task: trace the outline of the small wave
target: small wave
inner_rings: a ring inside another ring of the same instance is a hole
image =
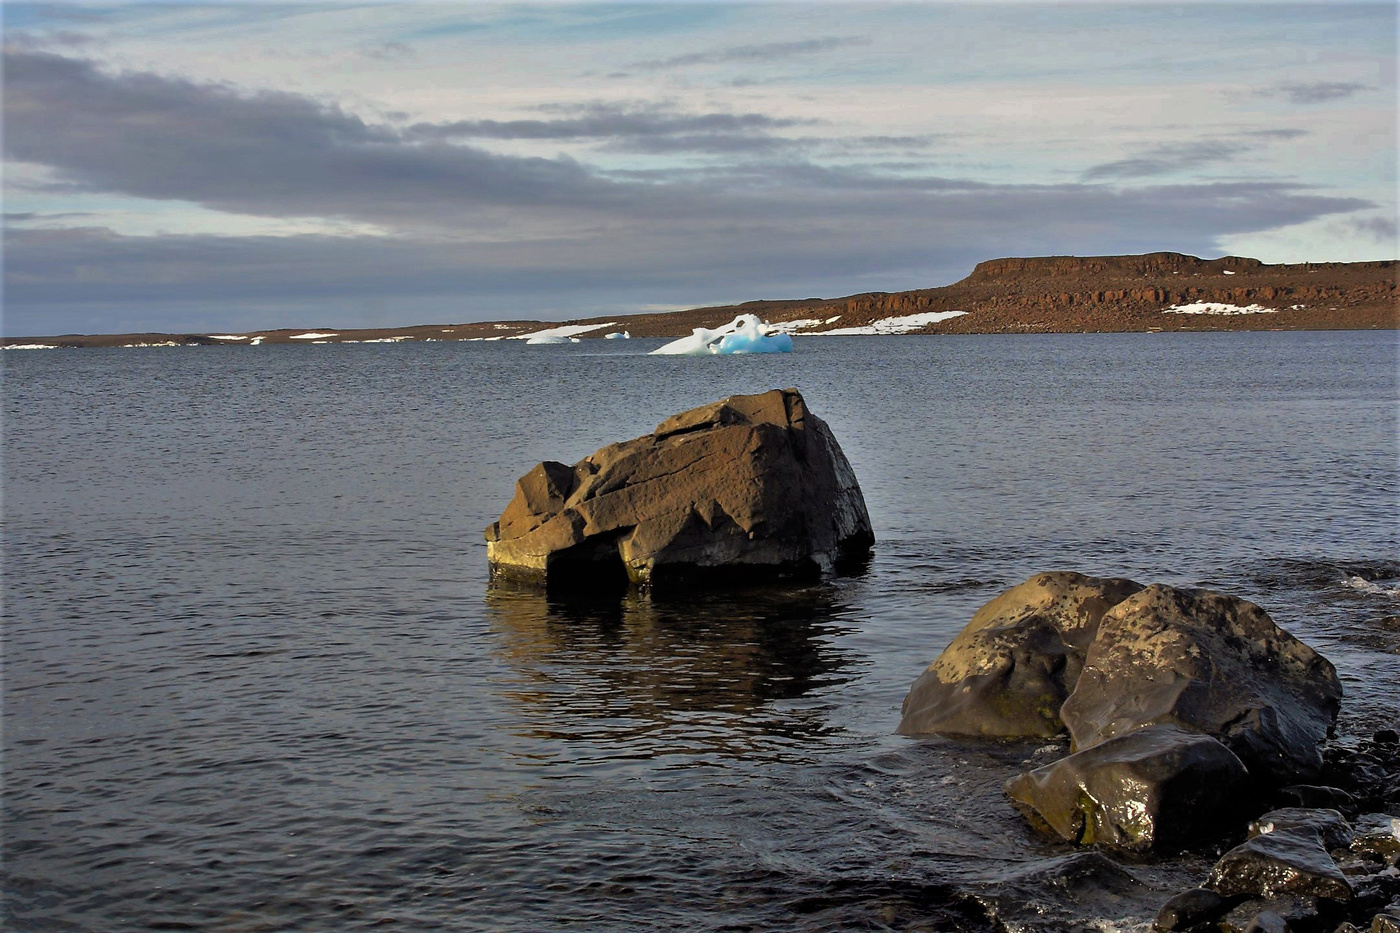
[[[1395,584],[1388,580],[1383,583],[1368,580],[1361,576],[1354,575],[1343,579],[1342,585],[1367,594],[1384,596],[1395,599],[1400,599],[1400,584]]]

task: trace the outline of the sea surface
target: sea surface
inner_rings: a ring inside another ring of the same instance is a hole
[[[1205,857],[1102,865],[1032,835],[999,791],[1018,768],[1051,760],[1062,746],[913,740],[893,734],[905,690],[983,602],[1039,570],[1062,569],[1219,589],[1251,599],[1337,664],[1347,690],[1339,728],[1343,741],[1400,719],[1400,531],[1397,527],[1397,334],[1371,332],[800,338],[792,355],[690,358],[645,356],[659,340],[528,347],[517,342],[37,351],[4,353],[4,930],[455,931],[986,930],[1142,929],[1168,894],[1201,879]],[[488,587],[483,530],[511,498],[514,480],[543,458],[573,462],[606,443],[647,433],[667,415],[731,394],[795,385],[833,430],[859,476],[879,540],[868,572],[797,589],[573,602]]]

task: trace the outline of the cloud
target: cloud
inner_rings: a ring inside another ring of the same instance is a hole
[[[731,148],[737,156],[770,145],[766,159],[717,160],[698,168],[603,173],[579,161],[501,155],[361,117],[313,98],[135,73],[105,73],[87,61],[24,51],[6,57],[5,144],[9,158],[46,168],[41,182],[81,192],[192,202],[214,210],[275,218],[350,219],[390,231],[391,235],[127,236],[99,228],[16,227],[6,237],[6,332],[22,334],[247,326],[247,308],[273,309],[288,326],[315,321],[345,325],[349,298],[391,298],[406,323],[438,314],[447,300],[460,320],[559,308],[626,307],[784,295],[921,287],[947,281],[989,256],[1150,251],[1209,252],[1217,238],[1375,207],[1362,199],[1321,195],[1295,185],[1265,182],[1160,186],[1000,184],[864,165],[820,166],[783,147],[790,142],[821,146],[840,141],[786,140],[764,134],[786,123],[757,114],[686,114],[659,109],[564,108],[539,123],[554,133],[612,132],[611,144]],[[1233,151],[1196,144],[1141,156],[1179,164],[1231,157]],[[879,150],[914,143],[918,138],[874,137],[847,141]]]
[[[867,37],[827,37],[807,40],[738,46],[676,56],[671,58],[636,62],[628,67],[640,70],[658,70],[703,65],[738,63],[750,64],[767,62],[777,59],[823,52],[841,48],[865,46],[871,43]]]
[[[1230,139],[1210,138],[1184,142],[1165,143],[1152,147],[1133,157],[1094,165],[1085,171],[1082,177],[1087,181],[1146,178],[1190,170],[1229,161],[1258,148],[1246,141],[1250,139],[1273,140],[1290,140],[1308,135],[1307,131],[1295,127],[1244,131]]]
[[[418,123],[407,128],[406,133],[410,138],[442,140],[464,138],[514,139],[577,139],[669,136],[678,134],[754,132],[810,124],[815,121],[774,118],[760,113],[725,113],[681,114],[661,108],[610,104],[594,104],[586,107],[576,116],[558,119],[497,121],[493,120],[459,121],[438,124]]]
[[[1257,96],[1270,97],[1283,97],[1291,104],[1309,105],[1327,103],[1348,98],[1360,92],[1372,89],[1370,85],[1354,82],[1316,82],[1312,83],[1285,83],[1255,92]]]

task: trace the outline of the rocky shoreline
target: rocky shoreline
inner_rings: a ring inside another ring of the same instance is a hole
[[[1009,258],[980,262],[969,276],[948,286],[890,293],[867,293],[831,299],[765,300],[663,313],[596,317],[563,322],[519,320],[366,328],[317,327],[225,333],[142,333],[6,337],[0,346],[46,348],[202,346],[235,346],[312,343],[380,343],[514,339],[562,327],[584,339],[626,329],[634,337],[680,337],[698,327],[715,328],[741,314],[754,314],[799,336],[841,332],[984,334],[1277,330],[1397,329],[1397,262],[1267,264],[1241,256],[1209,260],[1166,252],[1134,256]]]
[[[1344,693],[1332,663],[1271,620],[1262,607],[1230,594],[1061,571],[1037,574],[985,604],[911,687],[903,703],[899,734],[963,743],[1070,738],[1067,754],[1046,763],[1032,759],[1004,784],[1006,802],[1044,840],[1082,850],[1048,861],[1027,874],[1026,885],[1082,884],[1109,892],[1137,887],[1128,862],[1213,859],[1198,885],[1166,898],[1151,926],[1160,933],[1400,933],[1400,734],[1387,728],[1364,740],[1339,739],[1334,732]],[[874,540],[862,493],[838,442],[794,388],[736,396],[666,418],[651,434],[603,448],[576,464],[543,462],[523,476],[501,518],[485,530],[493,584],[522,584],[596,598],[632,586],[667,590],[812,578],[835,569],[855,573]],[[1001,920],[1000,899],[977,899],[985,922],[998,931],[1024,928]]]

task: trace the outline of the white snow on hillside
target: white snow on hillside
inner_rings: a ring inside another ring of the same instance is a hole
[[[927,312],[918,314],[888,318],[875,321],[871,325],[840,328],[815,333],[810,336],[857,335],[889,335],[904,334],[938,322],[967,314],[965,311],[948,311],[946,312]]]
[[[575,325],[564,325],[548,329],[512,335],[507,339],[526,339],[538,337],[571,337],[609,327],[615,326],[617,322],[606,322],[599,324]]]
[[[1163,310],[1163,313],[1196,314],[1229,315],[1265,313],[1276,313],[1278,309],[1265,307],[1257,304],[1243,306],[1221,303],[1199,302],[1197,303],[1174,306]]]
[[[304,334],[294,335],[289,335],[288,339],[297,340],[318,340],[329,337],[338,336],[337,332],[309,332]]]

